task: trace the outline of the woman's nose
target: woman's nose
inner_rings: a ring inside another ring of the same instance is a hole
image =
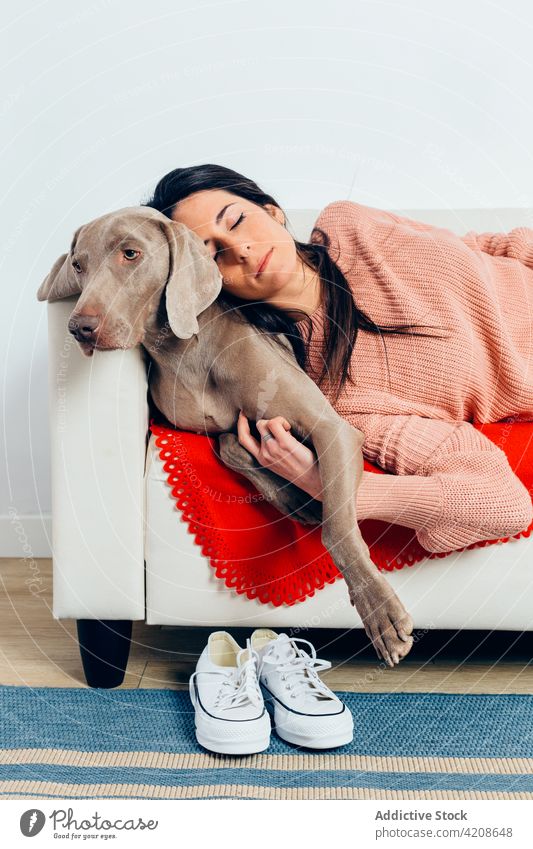
[[[229,246],[226,252],[234,261],[239,262],[245,261],[249,257],[250,253],[250,245],[246,243],[236,242]]]

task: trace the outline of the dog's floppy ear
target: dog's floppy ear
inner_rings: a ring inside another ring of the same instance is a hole
[[[42,302],[47,300],[51,302],[69,297],[82,291],[79,279],[71,264],[71,255],[76,243],[77,238],[81,228],[75,232],[71,245],[70,252],[62,255],[57,259],[49,273],[43,281],[40,286],[37,293],[37,299]]]
[[[173,333],[180,339],[190,339],[199,329],[197,318],[216,298],[222,289],[222,276],[207,248],[197,234],[182,224],[169,220],[159,223],[169,243],[170,263],[165,295],[168,320]]]

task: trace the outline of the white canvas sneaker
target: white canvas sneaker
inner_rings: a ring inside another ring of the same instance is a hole
[[[195,709],[195,720],[196,738],[203,747],[213,752],[228,754],[251,754],[265,750],[269,746],[271,726],[270,717],[266,710],[257,675],[258,655],[253,651],[249,639],[246,648],[241,648],[228,632],[212,632],[189,681],[190,698]]]
[[[269,712],[273,713],[275,730],[281,738],[296,745],[317,749],[337,747],[351,742],[353,738],[353,718],[351,712],[318,676],[317,670],[331,668],[331,662],[317,659],[315,648],[305,639],[291,638],[285,633],[277,634],[269,629],[258,629],[251,635],[252,648],[259,654],[259,678]],[[306,643],[311,652],[299,647],[296,643]]]

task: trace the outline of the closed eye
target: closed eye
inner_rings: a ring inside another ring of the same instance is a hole
[[[239,217],[235,223],[230,229],[231,230],[235,229],[242,221],[245,217],[245,216],[242,212]],[[217,250],[214,255],[214,260],[216,261],[221,251]]]

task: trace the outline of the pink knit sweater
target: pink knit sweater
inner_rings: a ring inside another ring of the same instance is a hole
[[[532,498],[512,470],[503,451],[472,426],[471,422],[493,422],[512,416],[533,420],[533,229],[518,227],[506,234],[467,234],[461,238],[448,230],[348,201],[336,201],[325,207],[314,224],[330,238],[329,254],[347,278],[357,305],[377,324],[435,325],[443,336],[375,335],[359,329],[352,357],[352,374],[357,385],[347,382],[334,408],[365,435],[364,456],[393,475],[383,476],[365,472],[357,500],[357,518],[374,517],[414,528],[420,543],[429,551],[449,551],[482,540],[515,534],[528,527],[533,517]],[[308,373],[316,381],[323,365],[324,311],[323,304],[311,315],[312,333],[307,341],[304,320],[297,323],[307,343]],[[333,386],[325,382],[320,389],[333,402]]]

